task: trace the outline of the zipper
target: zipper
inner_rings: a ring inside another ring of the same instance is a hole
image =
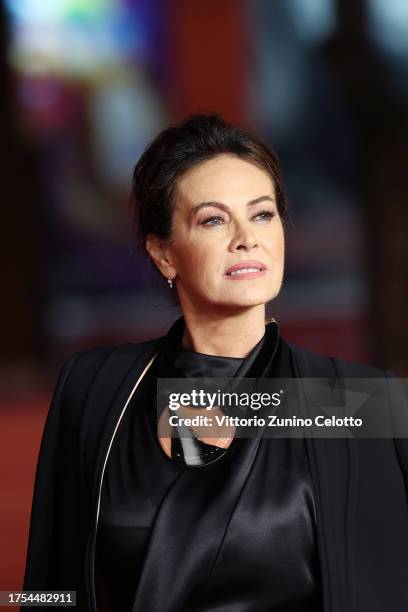
[[[90,555],[90,560],[88,560],[88,571],[90,572],[91,592],[91,608],[94,612],[98,612],[96,601],[95,578],[95,552],[96,540],[99,517],[101,496],[104,473],[114,439],[119,426],[128,405],[145,374],[152,364],[158,353],[158,351],[150,360],[139,377],[134,386],[125,404],[119,417],[111,437],[107,451],[104,460],[99,484],[96,511],[96,517],[93,534]]]

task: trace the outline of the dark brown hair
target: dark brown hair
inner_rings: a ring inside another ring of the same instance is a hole
[[[181,123],[169,127],[160,133],[145,150],[134,168],[131,199],[134,228],[139,243],[144,249],[147,235],[152,233],[163,239],[170,238],[172,231],[172,220],[174,196],[178,178],[197,164],[221,154],[231,154],[256,165],[267,172],[273,180],[279,215],[284,219],[286,212],[286,203],[282,176],[277,154],[257,136],[245,129],[232,125],[216,114],[197,114],[191,116]]]

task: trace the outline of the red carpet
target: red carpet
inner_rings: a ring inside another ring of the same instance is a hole
[[[34,395],[4,396],[0,397],[0,480],[1,484],[0,529],[1,553],[0,560],[0,590],[21,590],[23,581],[31,505],[36,463],[42,432],[52,393],[45,392]]]

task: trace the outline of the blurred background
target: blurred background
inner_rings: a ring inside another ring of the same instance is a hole
[[[130,177],[140,153],[161,129],[193,112],[212,111],[259,132],[278,152],[286,180],[291,220],[287,227],[286,282],[272,310],[285,338],[313,350],[386,368],[408,377],[407,341],[408,181],[406,144],[408,139],[408,1],[398,0],[5,0],[0,1],[1,156],[2,250],[2,331],[0,373],[1,527],[0,589],[20,589],[22,584],[35,465],[44,422],[57,375],[65,359],[75,351],[94,346],[138,341],[162,335],[180,314],[168,300],[168,288],[133,242],[129,209]]]

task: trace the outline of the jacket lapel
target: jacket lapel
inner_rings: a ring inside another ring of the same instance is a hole
[[[92,610],[97,611],[96,603],[94,573],[95,546],[103,475],[113,441],[125,411],[135,391],[157,354],[162,337],[141,345],[123,345],[112,351],[101,366],[92,384],[82,413],[81,430],[83,434],[80,440],[80,454],[82,466],[81,473],[85,474],[84,485],[89,491],[92,514],[90,518],[90,535],[86,550],[85,560],[86,582],[88,590],[87,596]]]
[[[354,573],[350,571],[350,542],[354,540],[354,535],[358,458],[355,441],[348,438],[322,438],[306,438],[306,446],[308,451],[316,501],[318,542],[321,566],[324,606],[325,612],[350,612],[352,608],[352,599],[353,586],[350,582]],[[329,358],[316,355],[299,347],[290,344],[296,378],[331,378],[339,376],[334,361]],[[312,395],[299,383],[300,396],[306,412],[309,416],[324,414],[324,401],[316,393]]]

